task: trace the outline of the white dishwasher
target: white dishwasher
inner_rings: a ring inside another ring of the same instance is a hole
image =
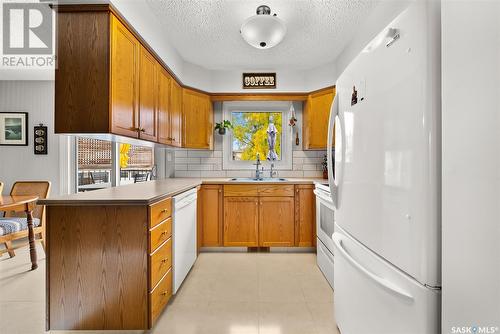
[[[180,287],[196,260],[197,256],[197,244],[196,240],[197,228],[197,189],[195,188],[173,197],[174,202],[173,229],[172,233],[173,239],[173,293],[175,294]]]

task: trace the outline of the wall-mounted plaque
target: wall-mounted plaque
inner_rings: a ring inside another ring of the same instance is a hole
[[[276,89],[276,73],[243,73],[243,89]]]

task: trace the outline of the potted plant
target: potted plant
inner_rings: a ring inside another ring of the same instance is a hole
[[[232,129],[233,127],[232,123],[228,120],[223,120],[222,122],[218,123],[216,123],[215,128],[216,131],[217,129],[220,135],[225,135],[226,133],[226,129]]]
[[[323,179],[328,179],[328,168],[327,155],[325,154],[323,158],[322,164],[323,174]]]

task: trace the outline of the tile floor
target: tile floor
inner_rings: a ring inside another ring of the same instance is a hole
[[[316,265],[314,253],[202,253],[177,295],[171,301],[168,307],[150,333],[183,334],[321,334],[338,334],[333,314],[333,292]],[[29,271],[29,258],[27,248],[18,249],[16,258],[10,259],[6,253],[0,259],[0,334],[43,334],[45,326],[45,256],[41,247],[38,247],[40,269],[33,272]]]

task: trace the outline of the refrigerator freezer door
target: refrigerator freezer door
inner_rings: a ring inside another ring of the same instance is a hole
[[[373,45],[354,59],[337,81],[338,119],[340,124],[336,128],[336,140],[339,144],[335,151],[335,171],[342,174],[337,177],[336,222],[365,246],[420,282],[432,286],[440,286],[440,198],[439,194],[440,146],[440,95],[439,12],[432,1],[417,1],[396,18],[374,41]],[[399,37],[390,44],[385,36],[397,30]]]
[[[342,334],[401,334],[428,334],[439,333],[440,327],[440,292],[427,288],[416,281],[379,257],[336,226],[336,231],[333,236],[335,247],[334,278],[335,284],[335,318]]]

